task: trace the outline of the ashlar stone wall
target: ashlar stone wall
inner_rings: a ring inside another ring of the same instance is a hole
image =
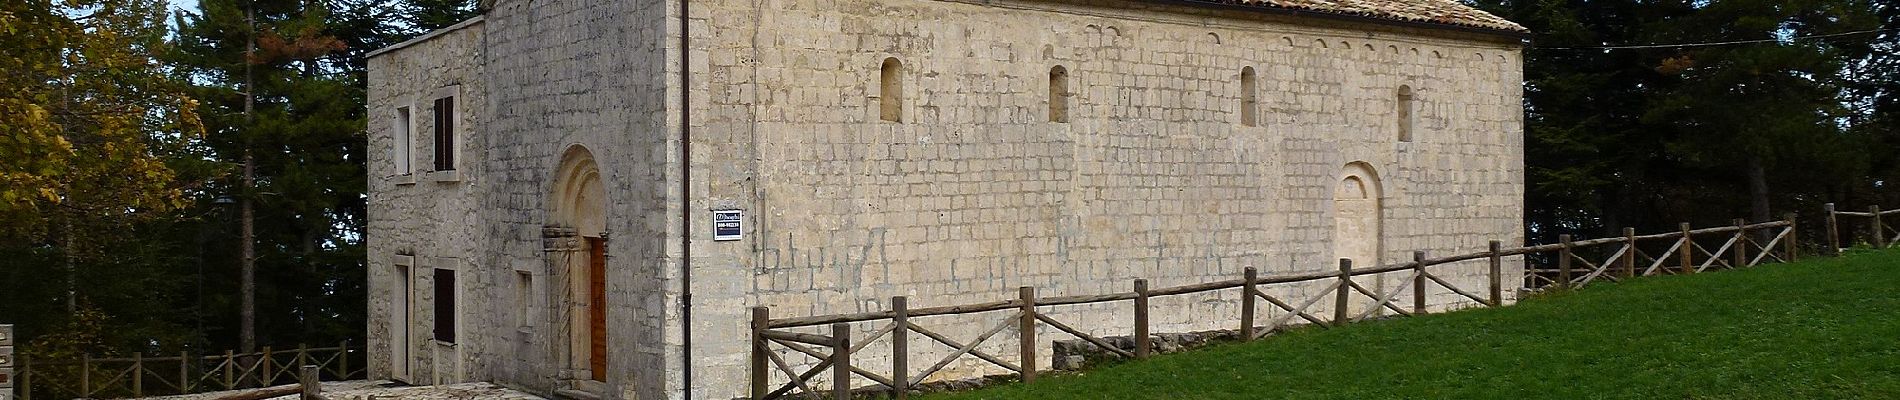
[[[693,200],[696,213],[731,207],[746,210],[746,240],[733,243],[694,239],[695,360],[706,367],[694,381],[706,398],[742,396],[747,375],[746,307],[763,304],[782,317],[884,310],[890,296],[909,296],[912,308],[1011,299],[1019,286],[1036,286],[1042,296],[1126,292],[1137,277],[1168,286],[1235,278],[1249,265],[1267,274],[1332,270],[1343,242],[1368,241],[1380,264],[1408,261],[1414,249],[1441,254],[1482,250],[1490,239],[1521,244],[1522,185],[1521,62],[1517,40],[1475,33],[1116,1],[1010,1],[732,0],[693,3]],[[1338,238],[1334,195],[1351,162],[1370,167],[1380,191],[1376,238]],[[1200,331],[1237,325],[1237,293],[1155,300],[1156,332]],[[1056,308],[1058,318],[1099,335],[1126,335],[1131,328],[1127,305]],[[889,58],[902,63],[902,122],[881,119],[880,67]],[[961,341],[977,336],[1004,316],[926,318],[917,322]],[[1048,121],[1050,70],[1065,68],[1070,93],[1066,123]],[[1257,127],[1241,124],[1241,70],[1256,70]],[[1399,87],[1412,89],[1413,140],[1397,140]],[[1448,267],[1448,279],[1474,290],[1484,288],[1481,262]],[[913,335],[913,365],[920,369],[952,349]],[[855,361],[874,371],[888,369],[888,345],[873,344]],[[945,379],[1002,372],[972,359],[952,365]],[[994,354],[1013,355],[1016,339],[1006,332],[980,348]],[[1270,288],[1279,297],[1305,298],[1324,288],[1318,284]],[[1435,310],[1462,306],[1456,294],[1435,290],[1430,297]],[[1380,280],[1380,290],[1398,290],[1397,275]],[[854,328],[865,336],[883,325],[863,322]],[[1060,332],[1044,328],[1039,339],[1059,339]],[[702,218],[689,229],[710,233]]]
[[[377,54],[370,64],[370,349],[372,374],[420,383],[490,381],[540,394],[575,388],[607,398],[732,398],[746,393],[748,307],[763,305],[780,317],[883,310],[890,296],[909,296],[913,308],[1013,298],[1017,286],[1035,286],[1043,296],[1124,292],[1137,277],[1161,287],[1235,278],[1250,265],[1268,274],[1331,270],[1339,256],[1402,262],[1416,249],[1439,254],[1480,250],[1489,239],[1520,245],[1522,202],[1521,60],[1517,40],[1485,33],[1120,1],[726,0],[691,2],[687,27],[676,24],[680,3],[498,0],[483,18]],[[559,224],[556,173],[573,153],[594,159],[604,188],[600,231],[607,236],[608,369],[605,382],[587,383],[569,351],[572,272],[562,247],[542,235]],[[1157,298],[1155,332],[1205,331],[1237,325],[1237,294]],[[453,175],[428,173],[429,98],[458,93],[460,164]],[[459,337],[454,345],[432,342],[434,267],[457,270]],[[1053,309],[1056,317],[1099,336],[1128,335],[1126,304]],[[392,110],[412,103],[414,173],[397,172]],[[917,322],[961,341],[976,336],[1002,316],[926,318]],[[1341,221],[1339,194],[1349,173],[1367,182],[1377,204],[1347,203],[1377,217]],[[744,240],[711,241],[711,210],[744,210]],[[1450,267],[1439,274],[1469,289],[1483,287],[1482,262]],[[1050,122],[1051,70],[1066,76],[1064,122]],[[890,346],[877,342],[853,361],[872,370],[887,369]],[[1411,89],[1412,140],[1399,141],[1401,86]],[[940,379],[1000,372],[970,359],[951,366]],[[912,360],[931,360],[952,350],[914,337]],[[1320,285],[1268,288],[1283,299],[1318,295]],[[1010,356],[1017,340],[1005,332],[982,349]],[[1434,310],[1461,307],[1456,294],[1433,291]],[[895,60],[894,82],[882,82],[882,65]],[[1392,276],[1373,285],[1380,291],[1399,290]],[[880,115],[884,103],[896,104],[897,122]],[[681,28],[690,28],[691,48],[679,47]],[[1243,123],[1243,104],[1253,104],[1254,124]],[[860,336],[882,326],[858,323]],[[1043,342],[1062,337],[1044,328]],[[1239,82],[1250,67],[1255,83]]]

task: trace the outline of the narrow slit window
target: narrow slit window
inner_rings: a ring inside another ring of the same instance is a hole
[[[1240,121],[1241,125],[1249,127],[1257,126],[1257,80],[1255,70],[1251,67],[1245,67],[1241,70],[1240,79]]]
[[[393,138],[391,158],[394,162],[397,175],[404,175],[412,173],[412,159],[411,154],[413,143],[411,137],[411,132],[413,125],[410,107],[399,107],[396,111],[393,123]]]
[[[902,122],[902,111],[904,98],[902,81],[903,67],[900,61],[895,58],[888,58],[883,61],[880,70],[880,118],[885,121]]]
[[[531,273],[526,271],[517,271],[516,294],[517,314],[518,326],[526,327],[531,325],[531,316],[533,300],[532,284],[533,278]]]
[[[434,301],[434,339],[444,343],[455,343],[457,334],[456,315],[456,275],[454,269],[434,269],[435,296]]]
[[[1054,66],[1049,73],[1049,122],[1065,123],[1069,121],[1068,110],[1069,106],[1068,101],[1070,95],[1068,82],[1069,74],[1063,66]]]
[[[1398,140],[1402,142],[1413,142],[1414,98],[1413,90],[1408,86],[1400,86],[1398,90],[1396,104],[1396,111]]]
[[[434,166],[436,171],[450,171],[455,170],[455,148],[456,142],[455,127],[455,98],[451,96],[436,99],[434,105],[435,138],[434,153]]]

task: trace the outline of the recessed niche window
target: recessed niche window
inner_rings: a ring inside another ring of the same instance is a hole
[[[531,314],[533,301],[532,288],[533,281],[532,274],[527,271],[516,271],[517,275],[516,284],[517,325],[523,327],[527,327],[531,325]]]
[[[1414,98],[1413,90],[1408,86],[1400,86],[1398,89],[1396,103],[1396,110],[1398,140],[1402,142],[1413,142]]]
[[[1240,96],[1239,113],[1241,125],[1250,127],[1257,126],[1257,79],[1255,71],[1252,67],[1243,67],[1240,74]]]
[[[411,153],[413,146],[411,135],[413,124],[411,109],[405,106],[397,108],[392,123],[393,138],[391,157],[395,165],[395,173],[399,175],[411,174],[413,169]]]
[[[883,61],[880,70],[880,88],[879,92],[880,118],[885,121],[902,122],[903,94],[903,86],[902,81],[903,67],[900,61],[895,58],[888,58]]]
[[[1063,66],[1055,66],[1049,70],[1049,83],[1048,116],[1050,122],[1064,123],[1069,122],[1068,110],[1069,106],[1068,99],[1070,95],[1068,82],[1069,74]]]

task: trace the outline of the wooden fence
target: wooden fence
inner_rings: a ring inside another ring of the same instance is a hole
[[[1769,258],[1779,262],[1791,261],[1797,245],[1794,215],[1790,214],[1781,221],[1747,224],[1738,219],[1729,226],[1695,229],[1688,223],[1681,223],[1677,232],[1637,236],[1632,228],[1625,228],[1622,237],[1575,241],[1568,235],[1560,235],[1559,243],[1528,247],[1529,253],[1549,253],[1545,259],[1541,267],[1532,262],[1526,263],[1524,288],[1534,290],[1555,286],[1578,287],[1601,281],[1616,281],[1630,277],[1663,274],[1686,274],[1705,271],[1712,268],[1729,269],[1758,265]],[[1760,238],[1753,234],[1768,233]]]
[[[1900,246],[1900,228],[1883,220],[1900,214],[1900,209],[1882,211],[1878,205],[1870,206],[1866,213],[1856,212],[1838,211],[1834,203],[1825,204],[1829,251],[1837,256],[1845,244],[1850,246],[1855,243],[1842,243],[1840,217],[1851,217],[1864,218],[1868,221],[1865,230],[1857,229],[1853,235],[1858,236],[1859,232],[1866,232],[1867,243],[1875,248],[1887,248]],[[1851,235],[1848,240],[1855,240]]]
[[[980,303],[910,309],[905,296],[892,297],[888,311],[773,319],[767,307],[752,308],[750,399],[772,399],[799,393],[811,397],[851,398],[852,392],[888,392],[892,398],[905,399],[910,391],[961,358],[971,357],[1011,372],[1027,383],[1037,378],[1037,326],[1046,325],[1120,357],[1142,359],[1153,353],[1149,319],[1150,299],[1238,289],[1242,295],[1237,327],[1241,339],[1249,341],[1298,322],[1328,328],[1386,315],[1409,316],[1427,313],[1427,293],[1434,285],[1483,306],[1495,307],[1504,305],[1503,258],[1526,255],[1526,287],[1533,290],[1555,286],[1572,287],[1642,275],[1674,273],[1686,274],[1713,268],[1733,268],[1756,265],[1767,259],[1790,261],[1796,257],[1794,216],[1778,221],[1696,229],[1684,224],[1675,232],[1639,236],[1627,228],[1622,237],[1575,241],[1566,236],[1560,243],[1507,249],[1492,240],[1487,251],[1430,259],[1425,252],[1414,252],[1413,262],[1356,269],[1348,259],[1340,259],[1336,271],[1261,277],[1253,267],[1234,279],[1165,288],[1150,288],[1144,279],[1133,280],[1131,292],[1038,298],[1035,287],[1020,287],[1017,298]],[[1133,349],[1123,349],[1056,318],[1044,309],[1061,306],[1108,303],[1129,301],[1133,318]],[[992,313],[1004,315],[966,343],[936,332],[917,323],[925,317],[975,314]],[[1488,260],[1487,286],[1476,291],[1456,286],[1432,267],[1472,260]],[[955,350],[918,372],[911,368],[909,335],[915,333]],[[887,336],[891,350],[889,371],[871,371],[852,363],[852,355]],[[1009,358],[981,350],[977,346],[1013,327],[1018,331],[1017,354]],[[1395,290],[1389,293],[1369,289],[1354,278],[1387,273],[1403,274],[1410,290]],[[1282,299],[1269,295],[1266,286],[1319,282],[1326,287],[1310,298]],[[852,340],[852,323],[875,322],[883,326],[862,339]],[[817,362],[800,372],[774,346],[801,358],[796,361]],[[829,371],[829,394],[812,387],[810,381]],[[1281,314],[1261,321],[1255,312],[1264,306],[1279,309]],[[828,326],[830,335],[795,332],[794,328]],[[1313,310],[1314,305],[1331,300],[1331,316]],[[859,377],[877,385],[855,390],[851,382]],[[1761,241],[1750,237],[1750,232],[1769,232],[1773,238]],[[1711,252],[1702,242],[1718,243]],[[784,375],[775,385],[774,372]],[[1409,291],[1409,302],[1399,298]]]
[[[40,361],[18,354],[16,377],[18,399],[29,400],[36,396],[53,399],[139,397],[267,387],[300,381],[298,366],[314,366],[320,380],[346,380],[366,377],[361,349],[353,349],[347,341],[335,347],[311,348],[301,346],[295,350],[277,351],[267,346],[260,352],[194,356],[185,352],[170,356],[152,357],[136,353],[130,358],[95,358],[88,354],[73,360]]]

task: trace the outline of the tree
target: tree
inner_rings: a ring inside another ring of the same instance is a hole
[[[426,32],[447,27],[471,18],[477,15],[475,0],[400,0],[404,16],[403,21],[421,32]]]
[[[365,59],[366,52],[401,40],[414,31],[396,25],[403,15],[377,0],[314,2],[295,0],[202,0],[200,10],[180,16],[178,52],[171,58],[198,84],[194,91],[204,99],[210,157],[238,172],[248,159],[256,185],[246,185],[242,172],[206,182],[207,196],[222,195],[253,205],[257,231],[254,240],[258,290],[255,304],[258,344],[327,342],[362,337],[366,297],[363,242],[366,214]],[[242,299],[224,296],[211,300],[224,310],[243,313]],[[236,326],[220,320],[209,327],[222,337]]]
[[[71,319],[82,303],[125,303],[122,311],[141,316],[171,316],[166,304],[140,292],[171,289],[163,270],[148,268],[150,259],[129,258],[149,247],[126,243],[174,216],[185,203],[191,167],[190,142],[203,136],[195,111],[196,102],[155,58],[166,49],[165,11],[159,0],[25,0],[0,3],[0,72],[0,132],[0,226],[0,265],[7,277],[4,292],[13,295],[0,310],[0,319],[22,323],[23,333]],[[177,334],[170,324],[156,323],[114,332],[143,332],[156,337]],[[149,301],[127,303],[134,295]],[[130,318],[141,325],[152,320]]]
[[[1881,6],[1857,0],[1679,0],[1658,2],[1616,1],[1481,2],[1480,6],[1526,25],[1536,34],[1526,52],[1527,216],[1532,241],[1547,241],[1562,232],[1606,236],[1627,225],[1650,231],[1671,229],[1677,221],[1724,223],[1737,214],[1756,220],[1779,218],[1774,211],[1811,211],[1849,188],[1867,188],[1867,161],[1897,149],[1869,141],[1844,105],[1857,101],[1849,90],[1867,75],[1850,73],[1867,54],[1865,36],[1841,35],[1878,27],[1871,11]]]

